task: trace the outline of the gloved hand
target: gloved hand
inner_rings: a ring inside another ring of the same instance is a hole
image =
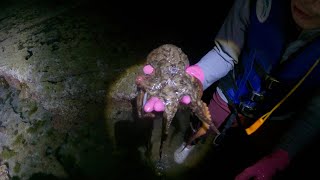
[[[165,105],[163,101],[157,97],[151,97],[146,103],[144,107],[145,112],[151,112],[155,110],[155,111],[159,112],[164,111],[165,107]],[[195,77],[201,81],[202,84],[204,80],[204,74],[201,68],[197,65],[193,65],[186,68],[186,73],[187,73]],[[145,67],[144,65],[143,71],[145,74],[149,74],[153,73],[154,69],[151,65],[146,65]],[[192,101],[191,100],[190,96],[187,95],[182,97],[181,102],[185,104],[188,104]]]
[[[200,66],[199,67],[196,63],[195,65],[190,66],[186,68],[186,73],[187,73],[195,77],[200,80],[203,85],[204,79],[204,73]]]
[[[163,101],[157,97],[151,97],[146,103],[144,106],[144,111],[147,112],[151,112],[155,110],[155,111],[159,112],[164,111],[165,106]]]
[[[288,154],[285,150],[279,149],[270,154],[270,155],[266,156],[253,165],[247,168],[238,175],[236,176],[235,180],[248,180],[252,178],[256,179],[257,180],[271,180],[274,175],[275,175],[277,171],[281,171],[285,169],[288,166],[290,162]]]
[[[151,97],[146,103],[144,106],[144,111],[147,112],[157,111],[158,112],[164,111],[165,107],[164,102],[160,99],[157,97]],[[154,70],[154,69],[151,65],[147,65],[143,67],[143,72],[146,74],[152,74]]]

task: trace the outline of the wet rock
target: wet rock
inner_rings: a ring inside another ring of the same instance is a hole
[[[34,0],[28,1],[20,0],[19,3],[9,3],[5,5],[0,13],[0,45],[1,49],[0,58],[0,150],[2,161],[8,164],[8,172],[10,176],[22,179],[27,179],[38,173],[47,174],[60,178],[71,178],[80,174],[86,177],[103,177],[107,175],[105,168],[107,163],[113,161],[112,149],[105,124],[104,110],[107,88],[128,62],[134,63],[129,58],[135,59],[128,44],[109,35],[106,27],[99,20],[94,13],[86,10],[86,4],[82,1],[68,1],[56,4],[55,0],[45,1]],[[122,47],[116,53],[111,49]],[[69,161],[65,159],[74,159],[74,161]]]
[[[103,179],[110,178],[118,179],[127,175],[137,175],[137,169],[127,167],[139,167],[141,178],[146,175],[154,176],[148,171],[142,171],[146,165],[152,169],[158,158],[158,144],[160,136],[159,127],[161,120],[149,121],[136,121],[134,102],[136,94],[134,80],[136,74],[141,68],[140,64],[145,54],[151,49],[150,44],[145,43],[133,36],[128,37],[123,34],[127,29],[121,31],[118,27],[113,26],[114,22],[109,19],[107,12],[94,12],[89,6],[97,6],[90,2],[70,0],[66,1],[17,0],[17,3],[6,3],[2,1],[3,7],[0,13],[0,142],[0,154],[3,162],[7,164],[9,176],[24,179],[46,175],[45,177],[70,178],[84,177],[88,179]],[[181,129],[173,128],[170,136],[175,137],[169,141],[165,149],[168,159],[168,164],[172,164],[172,152],[181,141],[183,130],[187,123],[187,119],[182,114],[181,119],[182,124]],[[144,38],[144,42],[149,42],[150,38]]]
[[[7,165],[3,164],[1,165],[0,166],[0,180],[9,180],[10,178],[9,177],[9,173]]]

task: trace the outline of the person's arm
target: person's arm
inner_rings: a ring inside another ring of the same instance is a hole
[[[258,179],[271,179],[278,171],[282,171],[289,165],[291,160],[308,145],[320,135],[320,89],[318,89],[309,101],[307,101],[303,109],[301,109],[301,112],[295,115],[293,125],[285,134],[282,138],[279,145],[275,147],[274,151],[270,154],[264,157],[257,162],[253,165],[247,168],[239,174],[236,178],[236,180],[247,180],[254,177]]]
[[[236,0],[223,24],[215,38],[215,47],[211,50],[203,57],[200,60],[196,65],[203,71],[204,79],[203,84],[205,89],[218,80],[226,75],[233,68],[234,64],[238,63],[238,58],[242,49],[246,36],[246,32],[249,21],[250,1],[246,0]]]

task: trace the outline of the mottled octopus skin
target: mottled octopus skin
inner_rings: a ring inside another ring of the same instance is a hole
[[[145,113],[143,110],[143,102],[144,92],[148,93],[148,98],[155,96],[162,100],[165,104],[165,108],[163,114],[163,124],[165,128],[163,132],[167,135],[172,121],[178,109],[181,105],[181,98],[186,95],[190,95],[191,102],[187,105],[198,118],[202,121],[203,125],[202,127],[205,131],[211,128],[218,134],[220,133],[212,123],[210,114],[206,103],[201,100],[203,93],[203,87],[200,81],[196,78],[186,73],[185,70],[189,65],[189,61],[187,55],[177,46],[170,44],[165,44],[149,52],[145,65],[151,65],[154,69],[151,74],[143,74],[138,76],[139,81],[135,81],[139,90],[137,98],[138,116],[142,117],[146,116],[153,117],[154,113]],[[193,140],[204,133],[200,135],[198,134],[191,138]]]

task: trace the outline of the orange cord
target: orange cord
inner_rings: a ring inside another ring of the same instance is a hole
[[[249,127],[245,129],[246,133],[249,135],[250,135],[256,131],[269,117],[288,97],[299,87],[306,78],[312,71],[317,65],[319,63],[320,59],[318,59],[308,71],[304,76],[290,91],[287,95],[268,112],[262,116],[257,120]]]

